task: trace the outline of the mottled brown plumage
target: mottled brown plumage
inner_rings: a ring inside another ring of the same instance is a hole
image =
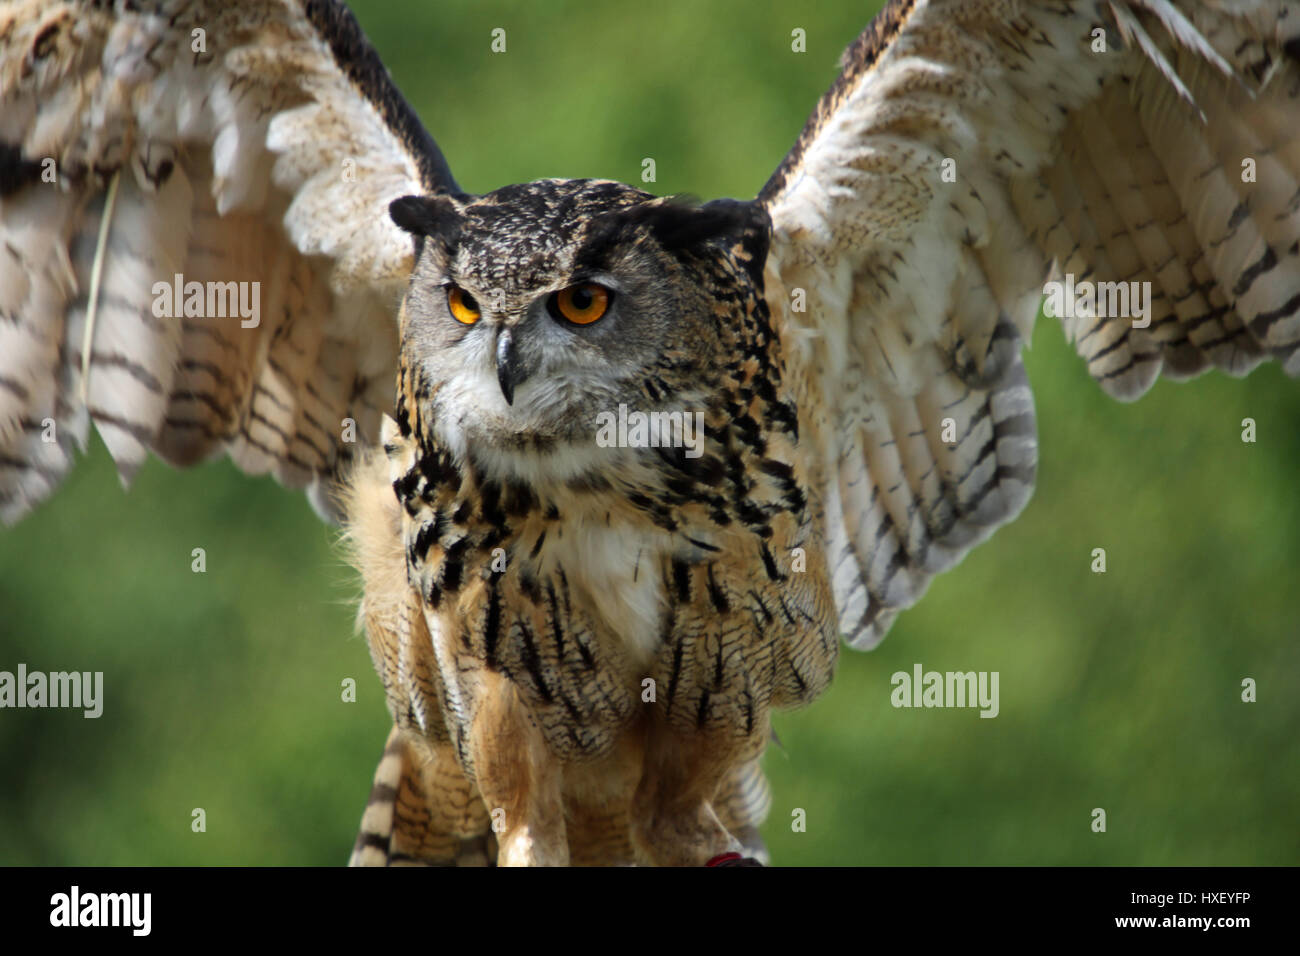
[[[403,360],[394,430],[385,440],[389,476],[400,503],[406,577],[420,599],[409,603],[405,628],[434,653],[386,683],[401,728],[414,734],[444,734],[489,806],[504,809],[503,861],[567,863],[565,836],[543,850],[514,834],[548,828],[562,802],[572,813],[629,820],[642,857],[665,863],[699,863],[735,848],[708,806],[724,779],[762,754],[771,706],[804,703],[825,686],[837,648],[820,554],[813,550],[797,447],[798,419],[781,386],[782,357],[759,285],[769,226],[760,209],[725,203],[691,209],[614,183],[557,181],[507,188],[456,209],[449,229],[443,200],[420,222],[431,223],[402,319]],[[475,335],[490,343],[500,327],[511,329],[525,367],[552,319],[526,307],[594,271],[619,276],[621,316],[639,327],[615,339],[582,341],[581,360],[607,349],[611,366],[642,342],[645,358],[587,385],[562,369],[539,368],[515,396],[514,405],[546,409],[519,424],[486,367],[472,368]],[[703,414],[705,442],[696,459],[681,448],[595,448],[596,412],[620,405]],[[501,306],[471,328],[452,322],[440,293],[448,281]],[[619,578],[592,560],[603,539],[626,551],[633,580]],[[488,387],[472,410],[463,405],[485,370]],[[682,775],[677,758],[695,751],[694,766]],[[566,392],[552,403],[547,394],[558,381]],[[642,700],[646,680],[653,681],[654,701]],[[791,572],[796,553],[812,568]],[[383,675],[394,653],[377,654]],[[611,862],[633,862],[631,847]]]

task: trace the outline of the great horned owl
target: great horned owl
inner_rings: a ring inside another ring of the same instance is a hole
[[[0,17],[0,507],[13,521],[56,487],[92,421],[127,476],[150,450],[182,465],[228,450],[240,466],[308,489],[321,512],[344,520],[366,585],[362,614],[395,722],[353,857],[354,862],[446,862],[494,849],[501,863],[732,863],[764,855],[755,829],[768,808],[757,760],[769,739],[769,710],[810,701],[829,683],[839,639],[870,648],[930,581],[1025,506],[1037,465],[1033,405],[1019,356],[1044,294],[1104,389],[1134,399],[1162,373],[1182,378],[1212,366],[1241,375],[1268,358],[1300,371],[1300,214],[1296,201],[1300,23],[1280,1],[1238,13],[1203,3],[891,2],[845,53],[842,72],[757,200],[691,204],[603,180],[548,180],[467,196],[344,8],[331,2],[173,2],[148,12],[60,2],[18,3]],[[256,317],[233,305],[254,282],[261,298]],[[1258,158],[1257,176],[1242,175],[1243,148]]]

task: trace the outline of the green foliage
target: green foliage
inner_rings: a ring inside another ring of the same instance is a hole
[[[1022,518],[941,579],[872,654],[844,651],[834,687],[808,710],[774,717],[782,745],[766,757],[775,800],[765,833],[777,864],[948,863],[1295,864],[1300,858],[1295,812],[1300,773],[1296,572],[1299,562],[1300,389],[1272,367],[1237,382],[1215,374],[1188,385],[1160,384],[1136,407],[1121,406],[1098,392],[1054,321],[1040,322],[1027,363],[1038,403],[1041,456],[1038,491]],[[104,716],[92,721],[73,711],[0,710],[0,863],[339,864],[346,859],[389,724],[364,641],[354,629],[356,583],[333,539],[300,496],[219,462],[182,474],[150,461],[126,495],[98,442],[52,504],[0,537],[0,669],[104,670]],[[639,184],[643,157],[657,160],[655,192],[752,197],[779,161],[874,5],[767,2],[368,2],[356,4],[363,26],[471,192],[547,176],[603,176]],[[984,721],[972,710],[898,710],[890,706],[890,675],[921,661],[927,669],[1000,671],[1001,715]],[[1242,677],[1259,681],[1259,703],[1240,702]],[[1242,418],[1258,421],[1258,444],[1240,442]],[[1094,547],[1107,549],[1107,574],[1088,571]],[[507,53],[489,52],[492,28],[507,29]],[[1090,832],[1092,808],[1107,810],[1108,833]],[[357,679],[358,703],[341,702],[341,680]],[[791,810],[807,809],[807,833],[790,832]],[[190,832],[192,808],[207,810],[207,833]],[[793,28],[807,30],[807,54],[790,52]],[[206,549],[207,573],[190,571],[194,547]]]

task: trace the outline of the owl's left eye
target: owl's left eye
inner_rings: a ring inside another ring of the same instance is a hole
[[[548,301],[548,309],[553,317],[575,324],[584,325],[593,323],[598,320],[607,312],[612,294],[607,288],[596,283],[586,282],[571,286],[552,295]]]
[[[448,285],[446,289],[449,309],[456,320],[467,325],[475,324],[481,316],[481,311],[474,297],[466,291],[455,285]]]

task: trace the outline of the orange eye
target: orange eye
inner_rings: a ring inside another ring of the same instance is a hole
[[[455,320],[467,325],[475,324],[479,320],[481,313],[477,302],[469,293],[457,286],[451,285],[446,288],[449,308]]]
[[[582,283],[563,289],[551,297],[552,313],[574,324],[585,325],[593,323],[601,318],[607,311],[611,295],[609,290],[597,283]]]

